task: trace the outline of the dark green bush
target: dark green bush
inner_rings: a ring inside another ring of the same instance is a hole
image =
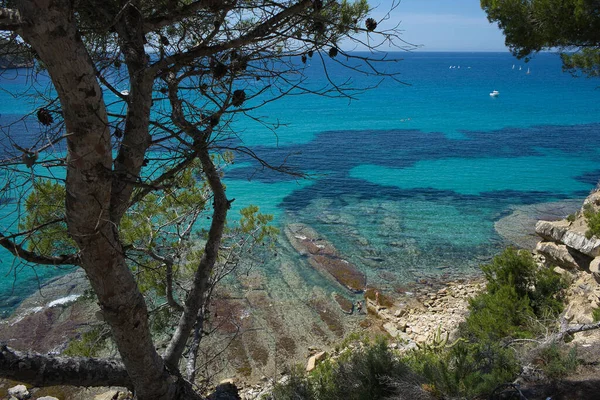
[[[537,362],[547,378],[551,380],[557,380],[565,377],[570,372],[574,372],[578,364],[577,355],[577,347],[572,347],[569,349],[562,347],[555,343],[541,349],[540,349],[537,355]]]
[[[468,342],[464,340],[460,340],[443,351],[436,352],[423,349],[415,351],[408,355],[406,359],[407,364],[418,374],[424,377],[432,389],[433,393],[439,396],[464,397],[470,398],[489,394],[500,384],[508,381],[512,381],[519,371],[520,367],[513,351],[490,341],[482,342]]]
[[[470,314],[466,322],[467,332],[481,339],[486,338],[494,340],[504,337],[527,337],[537,334],[536,330],[540,325],[537,320],[556,317],[563,309],[563,290],[567,287],[567,283],[561,276],[546,268],[541,268],[537,266],[532,256],[529,252],[508,248],[501,254],[495,257],[490,264],[481,267],[487,281],[487,292],[480,294],[470,301]]]
[[[478,340],[492,340],[497,341],[506,337],[518,337],[520,338],[533,336],[530,327],[535,315],[529,303],[529,299],[525,296],[519,296],[514,288],[509,286],[504,286],[492,293],[483,293],[470,300],[470,313],[462,327],[463,333],[466,337],[473,337]]]
[[[584,216],[586,220],[588,226],[588,230],[586,232],[586,236],[589,240],[593,236],[600,237],[600,212],[595,212],[591,206],[587,205],[584,209]]]
[[[304,375],[301,368],[292,369],[289,380],[285,384],[276,385],[271,395],[270,400],[290,400],[295,399],[314,400],[369,400],[384,399],[393,396],[403,396],[397,398],[417,399],[422,391],[418,381],[408,367],[387,346],[387,342],[380,338],[359,348],[344,353],[336,360],[326,360],[319,364],[315,370],[308,375]],[[403,393],[398,393],[398,387],[402,387]]]

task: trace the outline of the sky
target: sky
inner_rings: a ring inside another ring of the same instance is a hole
[[[479,0],[401,0],[398,6],[390,13],[390,19],[383,23],[383,27],[391,27],[400,22],[399,27],[402,31],[402,39],[412,44],[421,45],[421,51],[509,51],[504,44],[504,37],[497,25],[488,22],[485,12],[481,9]],[[371,15],[378,21],[388,12],[394,0],[369,0],[369,5],[376,8]]]

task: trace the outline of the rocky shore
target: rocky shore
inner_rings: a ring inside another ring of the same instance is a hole
[[[236,377],[226,381],[238,385],[242,399],[257,399],[279,380],[286,365],[303,363],[309,371],[323,358],[332,355],[334,346],[351,332],[360,331],[366,334],[382,334],[389,337],[391,347],[401,350],[407,350],[434,340],[452,340],[457,326],[465,319],[469,299],[485,288],[482,278],[476,276],[462,278],[426,277],[410,283],[385,286],[385,291],[371,284],[361,265],[356,265],[315,229],[304,224],[289,224],[284,228],[285,240],[281,251],[301,255],[300,262],[291,262],[289,258],[280,259],[277,273],[256,268],[234,277],[217,293],[213,306],[215,333],[205,339],[206,356],[212,356],[211,349],[222,349],[216,379]],[[16,347],[45,352],[61,352],[69,338],[76,337],[92,323],[97,323],[94,314],[97,308],[92,301],[73,301],[84,293],[87,287],[85,277],[80,273],[56,280],[22,304],[14,318],[1,322],[0,339]],[[594,310],[600,306],[600,287],[595,279],[598,274],[596,263],[600,264],[600,242],[595,238],[585,238],[586,227],[582,209],[567,221],[539,221],[534,229],[543,240],[535,247],[539,262],[570,278],[572,283],[567,294],[570,303],[564,318],[571,324],[592,323]],[[600,359],[599,336],[595,330],[575,335],[575,342],[580,344],[590,358]],[[587,207],[600,208],[600,193],[595,191],[586,201]],[[58,399],[79,398],[74,394]],[[531,230],[524,234],[531,242]]]

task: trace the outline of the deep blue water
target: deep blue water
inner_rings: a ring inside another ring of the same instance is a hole
[[[290,96],[262,107],[253,114],[273,123],[284,123],[274,132],[247,118],[234,122],[239,141],[276,166],[282,163],[310,174],[309,179],[302,180],[264,169],[251,159],[240,155],[226,173],[228,197],[235,199],[233,212],[249,204],[258,204],[264,212],[274,213],[278,225],[299,221],[312,225],[366,272],[370,281],[385,287],[384,277],[395,276],[400,281],[412,281],[426,272],[444,270],[449,265],[468,273],[507,244],[494,229],[494,222],[517,206],[585,197],[600,178],[600,91],[600,80],[573,77],[561,72],[559,56],[541,53],[527,65],[506,53],[421,53],[399,54],[405,60],[384,65],[388,72],[397,72],[404,84],[387,79],[375,89],[356,95],[354,99],[319,96]],[[0,307],[11,308],[18,300],[36,288],[37,278],[27,267],[18,274],[6,276],[0,284]],[[0,92],[0,126],[21,118],[31,107],[26,97],[14,98]],[[351,79],[354,86],[375,85],[379,79],[362,77],[328,61],[329,78],[338,83]],[[309,88],[321,88],[326,79],[315,57],[305,71]],[[3,90],[23,89],[31,82],[22,77],[11,79],[0,77]],[[37,133],[35,126],[18,124],[11,128],[26,141]],[[0,268],[6,275],[13,263],[4,251]],[[43,280],[56,272],[38,268]],[[244,89],[250,93],[257,88],[249,82]],[[501,93],[495,98],[488,96],[493,89]],[[10,220],[5,206],[3,223]]]

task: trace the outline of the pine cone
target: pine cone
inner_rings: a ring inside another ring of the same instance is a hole
[[[53,117],[52,116],[48,110],[44,108],[40,108],[37,112],[37,117],[39,122],[43,125],[47,126],[51,125],[54,121]]]
[[[365,24],[368,31],[374,31],[377,27],[377,22],[372,18],[368,18],[367,20],[366,18]]]
[[[233,92],[232,101],[232,105],[236,107],[240,107],[244,102],[246,98],[246,94],[245,94],[244,90],[236,90]]]

